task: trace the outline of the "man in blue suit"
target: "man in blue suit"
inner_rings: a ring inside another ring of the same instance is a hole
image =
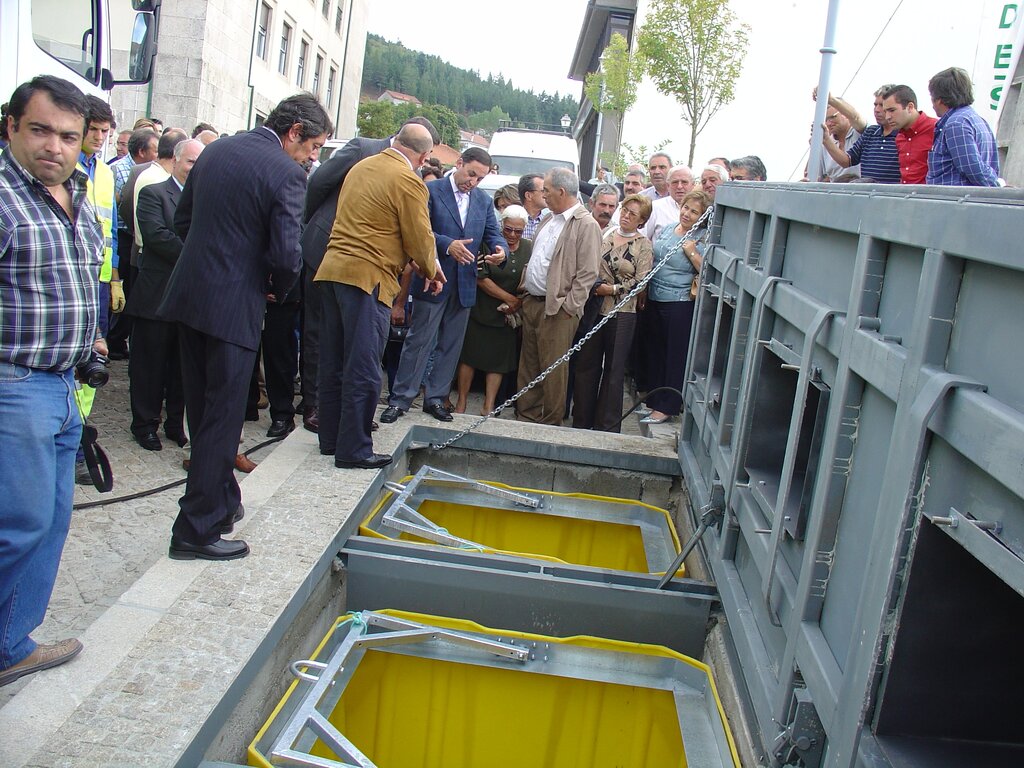
[[[244,541],[222,539],[242,516],[241,493],[233,472],[246,404],[246,395],[258,348],[268,296],[283,298],[295,282],[301,266],[300,231],[306,176],[301,163],[314,159],[332,129],[330,118],[312,95],[302,93],[279,102],[262,126],[246,133],[218,140],[205,149],[187,178],[174,217],[174,227],[184,245],[168,282],[158,318],[177,323],[186,411],[192,448],[188,481],[172,531],[169,555],[172,559],[228,560],[246,556],[250,550]]]
[[[415,303],[393,390],[380,421],[391,424],[405,413],[418,393],[431,353],[437,348],[438,354],[426,383],[423,411],[442,421],[451,421],[452,417],[444,406],[458,362],[471,308],[476,302],[477,256],[484,246],[489,264],[503,264],[508,246],[500,232],[491,198],[476,187],[491,170],[491,156],[479,147],[470,147],[460,156],[452,175],[428,183],[430,220],[435,237],[438,261],[448,279],[438,296],[424,290],[423,281],[414,279],[412,295]]]

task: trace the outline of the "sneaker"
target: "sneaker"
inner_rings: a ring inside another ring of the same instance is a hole
[[[71,638],[47,645],[38,645],[32,653],[20,662],[6,669],[0,671],[0,687],[10,684],[23,677],[36,672],[58,666],[69,661],[79,654],[83,649],[82,643],[76,639]]]
[[[85,460],[76,462],[75,469],[75,482],[77,485],[88,486],[93,486],[93,481],[85,461]]]

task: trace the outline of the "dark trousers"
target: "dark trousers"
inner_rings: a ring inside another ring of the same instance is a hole
[[[574,386],[573,427],[577,428],[619,432],[622,413],[625,366],[632,349],[636,326],[636,314],[627,312],[620,312],[601,328],[578,352]]]
[[[322,453],[333,453],[339,461],[357,461],[370,458],[373,453],[371,426],[381,388],[381,358],[388,334],[391,310],[377,300],[378,289],[369,295],[357,287],[333,282],[321,282],[323,305],[319,375],[319,444]]]
[[[118,248],[119,274],[126,299],[130,296],[132,287],[138,270],[131,262],[131,255],[133,240],[124,229],[118,232]],[[134,323],[134,317],[121,312],[113,316],[107,336],[108,347],[112,350],[124,347],[131,333]]]
[[[282,304],[268,303],[262,336],[262,356],[271,420],[293,421],[295,415],[294,396],[294,381],[298,368],[298,339],[297,334],[300,306],[297,301]]]
[[[301,341],[301,391],[304,407],[313,408],[318,407],[318,386],[320,351],[320,331],[323,303],[320,284],[314,282],[315,271],[304,263],[303,268],[302,328]]]
[[[658,387],[669,387],[681,391],[684,381],[690,335],[695,305],[694,301],[660,302],[648,300],[646,311],[650,316],[646,380],[650,391]],[[648,407],[668,415],[678,415],[681,407],[681,396],[673,392],[664,391],[649,395],[646,401]]]
[[[190,468],[185,493],[179,501],[179,513],[171,531],[175,536],[189,543],[204,545],[218,540],[220,527],[233,516],[241,500],[241,493],[233,471],[244,420],[248,384],[252,373],[256,352],[197,331],[184,324],[178,324],[178,331],[186,410],[192,447]]]
[[[137,436],[159,429],[162,406],[166,400],[166,412],[165,431],[173,434],[183,432],[184,414],[184,398],[181,373],[177,326],[173,323],[139,317],[134,322],[132,355],[129,360],[129,390],[132,415],[131,432]]]

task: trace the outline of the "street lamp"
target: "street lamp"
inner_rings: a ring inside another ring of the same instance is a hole
[[[568,114],[564,114],[560,120],[560,125],[564,131],[568,132],[569,128],[571,124],[571,119]]]

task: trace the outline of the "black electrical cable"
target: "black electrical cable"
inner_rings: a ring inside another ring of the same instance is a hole
[[[183,478],[157,487],[110,499],[102,499],[73,505],[73,510],[82,510],[121,503],[157,494],[182,485],[187,482],[187,478]],[[278,437],[260,443],[245,451],[243,455],[248,456],[252,453],[274,443],[282,441],[285,437]]]
[[[619,427],[620,427],[624,420],[631,414],[643,403],[643,399],[638,399],[633,404],[623,415],[617,423],[611,428],[614,430]],[[680,398],[682,407],[683,395],[681,390],[666,386],[662,387],[658,387],[647,392],[645,397],[648,397],[652,394],[661,391],[668,391],[676,393]]]

